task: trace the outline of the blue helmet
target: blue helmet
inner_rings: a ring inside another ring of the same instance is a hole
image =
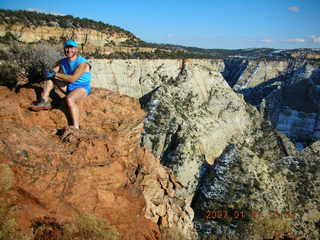
[[[64,47],[68,47],[69,46],[73,47],[77,47],[78,45],[75,41],[71,40],[68,40],[64,42]]]

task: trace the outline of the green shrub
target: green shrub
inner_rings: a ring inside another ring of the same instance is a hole
[[[18,39],[10,32],[6,32],[5,35],[0,37],[0,43],[7,43],[12,41],[16,41]]]
[[[10,44],[8,49],[3,51],[1,54],[6,63],[1,68],[2,72],[1,75],[2,79],[0,84],[5,85],[12,85],[16,84],[20,85],[24,84],[28,82],[35,82],[43,80],[43,74],[44,70],[51,69],[59,59],[61,59],[63,55],[61,46],[47,44],[49,43],[31,44],[27,45],[16,42]]]
[[[0,86],[6,86],[10,88],[14,88],[17,84],[17,69],[13,66],[9,64],[5,63],[4,63],[0,65]]]
[[[243,224],[243,227],[242,225],[240,231],[244,236],[242,237],[250,236],[254,236],[255,239],[273,239],[277,239],[277,236],[290,232],[292,221],[291,219],[286,218],[279,216],[273,216],[275,217],[269,216],[259,216],[259,217],[252,219],[251,223],[247,224]]]
[[[15,212],[14,197],[9,193],[13,185],[13,174],[10,168],[7,164],[0,163],[0,240],[28,240],[29,237],[20,233],[17,229],[17,225],[15,219]]]
[[[3,194],[9,191],[13,184],[13,176],[12,172],[10,168],[7,164],[1,163],[0,164],[0,194]]]
[[[8,198],[7,197],[8,192],[11,187],[12,183],[12,173],[10,167],[6,164],[0,164],[0,196],[3,196],[0,200],[0,240],[10,240],[15,238],[16,228],[16,223],[14,219],[12,218],[13,212],[11,208],[10,207],[10,202]]]
[[[160,227],[161,237],[161,239],[168,240],[186,240],[188,239],[178,228],[174,227],[168,228],[170,227],[162,227],[164,226]]]
[[[120,239],[119,233],[117,232],[115,228],[110,225],[106,220],[98,218],[92,215],[86,214],[80,214],[72,219],[70,223],[65,224],[63,230],[63,235],[62,240],[116,240]]]

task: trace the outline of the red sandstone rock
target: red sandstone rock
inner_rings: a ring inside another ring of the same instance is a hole
[[[183,200],[176,200],[174,189],[181,186],[168,171],[148,152],[140,146],[140,137],[143,127],[143,119],[145,114],[141,109],[137,100],[105,90],[94,89],[91,95],[80,102],[81,112],[81,130],[70,135],[62,137],[64,127],[68,126],[68,116],[64,101],[56,99],[52,102],[55,108],[49,111],[33,112],[28,109],[31,103],[36,100],[35,88],[22,88],[18,94],[10,91],[4,87],[0,87],[0,163],[7,163],[14,174],[14,183],[11,193],[17,197],[15,203],[18,207],[16,219],[20,228],[24,231],[29,230],[32,220],[43,217],[55,218],[60,224],[67,221],[78,212],[85,212],[108,220],[121,234],[121,239],[160,239],[159,229],[156,223],[171,225],[175,223],[172,219],[182,225],[185,231],[189,231],[193,212]]]

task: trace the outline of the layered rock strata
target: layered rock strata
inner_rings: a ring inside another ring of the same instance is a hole
[[[4,37],[8,34],[12,35],[15,39],[21,42],[26,43],[36,43],[42,41],[60,42],[64,39],[72,39],[78,42],[81,50],[87,53],[91,53],[108,54],[118,51],[123,52],[131,52],[135,48],[125,47],[121,47],[121,43],[128,41],[134,42],[140,40],[133,35],[125,32],[117,31],[119,32],[109,31],[100,31],[88,28],[82,28],[76,27],[64,28],[57,26],[27,26],[19,24],[14,24],[10,25],[6,24],[0,24],[0,37]],[[155,49],[144,49],[144,51],[151,51]]]
[[[167,83],[168,79],[176,79],[181,72],[189,65],[188,69],[192,69],[191,66],[203,68],[209,73],[210,72],[214,74],[222,72],[224,69],[224,64],[222,60],[210,60],[188,59],[173,59],[167,60],[163,59],[155,60],[140,60],[136,59],[126,60],[114,60],[96,59],[90,61],[92,68],[92,72],[93,78],[92,83],[94,87],[99,87],[109,89],[113,91],[128,95],[136,98],[140,98],[151,92],[158,87]],[[207,90],[203,89],[203,93]]]

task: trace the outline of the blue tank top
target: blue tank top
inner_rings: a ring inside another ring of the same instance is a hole
[[[79,55],[76,59],[70,62],[69,63],[68,58],[63,58],[60,62],[60,68],[61,68],[63,73],[68,75],[72,75],[80,64],[83,63],[87,63],[87,61],[84,57],[80,56]],[[72,83],[69,84],[85,83],[89,84],[91,79],[91,72],[84,72],[80,77],[79,79]]]

